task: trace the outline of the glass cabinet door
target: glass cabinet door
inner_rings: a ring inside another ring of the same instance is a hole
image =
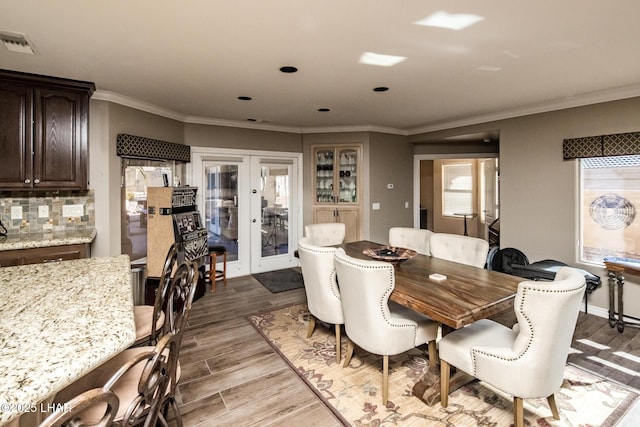
[[[335,184],[334,179],[334,150],[331,148],[319,148],[315,150],[315,157],[314,157],[316,166],[315,177],[315,190],[316,194],[315,199],[316,203],[333,203],[334,197],[333,198]]]
[[[315,175],[314,179],[315,185],[315,203],[322,204],[340,204],[344,203],[353,204],[359,203],[358,172],[359,174],[359,147],[349,146],[342,147],[330,146],[328,147],[314,147]]]
[[[358,151],[353,148],[345,148],[343,149],[338,149],[336,154],[337,168],[339,172],[339,180],[338,184],[339,188],[338,195],[338,203],[358,203],[358,157]]]

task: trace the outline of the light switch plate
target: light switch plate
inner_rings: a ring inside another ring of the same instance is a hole
[[[48,218],[49,216],[49,209],[48,205],[42,205],[38,206],[38,217],[41,218]]]
[[[65,217],[70,217],[74,218],[83,216],[84,214],[84,205],[63,205],[62,208],[62,216]]]
[[[376,203],[378,202],[372,204],[372,210],[379,210],[380,208],[380,203]]]
[[[14,220],[22,220],[23,211],[22,206],[12,206],[11,209],[11,219]]]

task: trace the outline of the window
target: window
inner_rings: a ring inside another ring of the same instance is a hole
[[[448,163],[442,165],[443,211],[443,216],[458,216],[462,214],[470,214],[475,212],[473,205],[473,190],[474,186],[473,169],[473,162],[466,162],[464,163]]]
[[[582,262],[602,264],[604,257],[613,256],[631,258],[640,258],[640,219],[637,215],[636,207],[640,205],[640,155],[588,158],[581,159],[580,188],[580,251],[579,258]]]
[[[147,257],[147,187],[161,187],[168,185],[179,184],[179,177],[183,175],[183,163],[155,160],[149,160],[122,158],[122,216],[121,253],[129,255],[132,261]]]

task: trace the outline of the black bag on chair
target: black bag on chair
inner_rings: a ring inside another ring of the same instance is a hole
[[[533,280],[554,280],[556,274],[559,268],[568,265],[562,262],[553,260],[543,260],[530,264],[522,265],[512,264],[511,267],[512,271],[511,274]],[[575,269],[584,274],[587,288],[585,292],[590,293],[601,285],[601,278],[585,270],[579,269]]]

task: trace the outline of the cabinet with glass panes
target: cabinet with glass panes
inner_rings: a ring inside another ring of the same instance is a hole
[[[312,187],[315,192],[313,214],[313,223],[336,222],[344,223],[346,228],[345,242],[359,240],[360,232],[360,214],[361,184],[360,174],[361,170],[362,144],[346,144],[344,145],[319,145],[313,146],[313,182]]]
[[[313,150],[314,168],[314,178],[313,187],[315,191],[315,204],[359,204],[359,180],[361,147],[357,145],[347,145],[343,146],[315,146]]]

